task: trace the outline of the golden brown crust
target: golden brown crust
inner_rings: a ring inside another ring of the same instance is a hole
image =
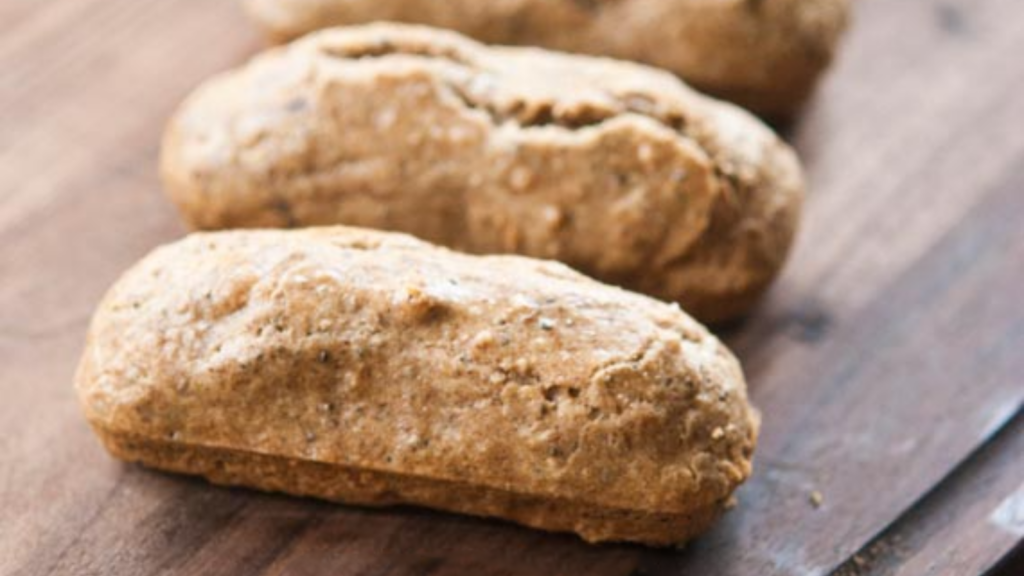
[[[821,74],[828,68],[849,18],[850,0],[487,0],[257,0],[245,0],[249,12],[275,40],[287,40],[318,29],[388,20],[448,28],[490,44],[533,45],[558,50],[633,60],[666,69],[704,91],[735,102],[764,116],[783,117],[792,114],[808,98]]]
[[[326,31],[258,58],[244,68],[213,80],[194,92],[170,123],[164,140],[162,171],[167,190],[191,225],[198,228],[346,224],[396,230],[473,253],[518,253],[562,261],[596,278],[681,304],[702,321],[720,321],[744,312],[768,286],[785,259],[796,228],[803,192],[802,172],[791,150],[760,122],[735,107],[703,98],[667,74],[632,64],[527,49],[487,48],[456,34],[419,27],[378,25]]]
[[[160,468],[203,475],[219,481],[361,503],[403,502],[510,519],[546,529],[576,531],[589,540],[632,540],[654,544],[681,541],[706,527],[737,485],[748,476],[758,427],[737,362],[721,343],[676,307],[594,282],[558,264],[509,256],[473,257],[437,248],[406,236],[341,227],[318,229],[197,234],[153,252],[112,287],[94,317],[76,383],[87,418],[116,455]],[[347,478],[352,470],[372,476],[370,493],[329,481],[316,462]],[[277,476],[285,462],[311,464],[291,476]],[[229,458],[235,463],[228,474],[214,464]]]
[[[167,471],[201,476],[218,485],[243,486],[271,492],[280,492],[363,506],[384,506],[409,503],[425,504],[435,509],[479,516],[500,518],[543,530],[575,533],[588,542],[627,541],[659,546],[675,545],[694,538],[722,514],[722,507],[714,504],[682,514],[641,512],[619,508],[609,508],[570,499],[543,497],[459,482],[362,469],[334,464],[197,445],[189,445],[110,431],[98,424],[93,428],[110,453],[123,460],[151,465]]]

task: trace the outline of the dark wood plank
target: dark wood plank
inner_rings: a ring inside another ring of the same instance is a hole
[[[861,0],[845,53],[813,106],[790,132],[808,167],[812,189],[799,248],[775,291],[754,317],[724,334],[745,363],[754,397],[766,416],[755,477],[740,493],[740,504],[712,532],[683,551],[651,551],[631,546],[588,546],[569,536],[550,535],[493,522],[407,509],[374,511],[222,488],[115,463],[98,447],[79,414],[70,384],[91,309],[118,274],[149,249],[184,232],[159,190],[155,167],[161,124],[182,96],[208,74],[235,64],[257,49],[260,41],[233,2],[97,0],[0,0],[0,391],[0,574],[385,574],[826,574],[897,533],[913,554],[887,556],[871,568],[897,574],[928,574],[942,558],[968,573],[994,565],[1014,539],[978,529],[1020,480],[1020,458],[1011,458],[1019,420],[982,449],[1024,403],[1024,306],[1023,176],[1024,154],[1024,6],[1017,0]]]
[[[1024,412],[1020,412],[996,438],[975,454],[912,509],[838,569],[835,576],[857,576],[863,574],[892,576],[922,574],[982,574],[998,569],[999,560],[1019,544],[1024,536]]]
[[[1017,547],[996,564],[992,569],[985,573],[985,576],[1018,576],[1024,573],[1024,540],[1018,542]]]

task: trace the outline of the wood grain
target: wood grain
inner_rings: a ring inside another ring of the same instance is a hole
[[[855,576],[860,574],[901,575],[939,573],[982,574],[996,568],[1000,553],[1015,546],[1024,532],[1024,418],[1018,417],[902,517],[844,564],[837,572],[837,576]]]
[[[233,1],[0,0],[0,392],[0,574],[717,574],[910,574],[974,574],[990,569],[1022,539],[1018,524],[990,520],[1021,497],[1024,375],[1024,171],[1024,6],[1017,0],[858,0],[856,20],[839,63],[804,116],[786,131],[807,163],[812,191],[797,251],[771,296],[752,318],[724,333],[743,361],[765,423],[754,479],[740,491],[740,504],[713,531],[682,551],[653,551],[631,546],[588,546],[569,536],[544,534],[500,523],[409,509],[368,510],[216,487],[113,462],[99,447],[80,416],[70,384],[91,309],[119,273],[154,246],[181,236],[183,229],[159,190],[155,164],[162,124],[186,92],[208,75],[238,63],[261,47],[260,40]]]

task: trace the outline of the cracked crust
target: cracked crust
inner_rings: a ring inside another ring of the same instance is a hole
[[[793,152],[764,125],[735,107],[700,96],[667,74],[633,64],[526,49],[485,47],[456,34],[419,27],[376,25],[326,31],[265,55],[202,86],[182,105],[165,134],[161,167],[166,188],[190,225],[198,229],[345,224],[401,231],[471,253],[514,253],[559,260],[601,280],[678,303],[706,323],[730,319],[748,310],[782,267],[796,229],[803,193],[802,173]]]
[[[793,114],[810,95],[821,74],[828,68],[849,18],[850,0],[486,0],[273,0],[245,0],[248,11],[275,41],[288,40],[318,29],[388,20],[447,28],[491,44],[532,45],[569,52],[599,55],[636,61],[667,69],[701,90],[735,102],[762,115],[780,118]]]
[[[196,234],[153,252],[115,284],[94,316],[75,383],[88,420],[114,456],[162,469],[204,476],[215,482],[370,505],[405,503],[510,520],[543,529],[575,532],[589,541],[625,540],[657,545],[680,543],[701,531],[719,515],[734,489],[749,475],[758,424],[737,362],[722,344],[677,307],[597,283],[559,264],[511,256],[476,257],[438,248],[403,235],[338,227],[287,231],[247,231]]]

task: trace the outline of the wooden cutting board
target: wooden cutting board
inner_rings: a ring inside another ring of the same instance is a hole
[[[711,532],[682,551],[654,551],[632,546],[588,546],[571,536],[546,534],[501,523],[411,509],[370,510],[223,488],[115,462],[97,444],[80,416],[70,384],[91,309],[119,273],[153,247],[185,232],[160,190],[155,166],[162,124],[180,99],[205,76],[242,62],[262,43],[233,0],[0,0],[0,574],[636,574],[980,574],[993,569],[1024,537],[1024,100],[1024,4],[1017,0],[858,0],[856,21],[839,62],[806,113],[785,132],[806,161],[811,187],[799,246],[777,286],[753,318],[722,333],[743,361],[765,424],[753,479],[739,492],[740,504]],[[1024,574],[1024,567],[1003,563],[1004,573]]]

